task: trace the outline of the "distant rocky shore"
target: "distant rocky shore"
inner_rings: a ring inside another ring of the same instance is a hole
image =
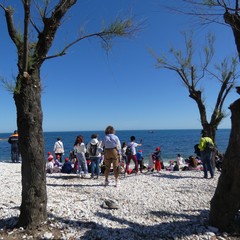
[[[209,212],[210,202],[215,190],[219,175],[218,171],[213,179],[204,179],[202,171],[182,171],[176,172],[162,171],[158,173],[147,172],[142,174],[121,176],[119,187],[114,187],[114,178],[110,175],[110,186],[104,187],[104,177],[102,176],[98,179],[81,179],[75,174],[65,174],[59,173],[47,175],[48,207],[49,218],[42,228],[32,234],[22,229],[7,230],[6,227],[16,222],[16,218],[19,214],[19,207],[21,203],[21,164],[4,163],[0,162],[1,175],[0,173],[1,188],[0,235],[0,239],[73,239],[113,240],[126,239],[130,240],[177,239],[212,239],[230,239],[227,233],[220,233],[216,228],[209,226],[207,221]]]

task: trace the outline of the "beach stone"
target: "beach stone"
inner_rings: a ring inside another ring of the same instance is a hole
[[[112,200],[106,199],[103,204],[102,207],[108,209],[119,209],[119,208],[118,204],[114,201]]]
[[[45,240],[49,240],[53,238],[53,234],[49,232],[45,232],[43,236],[43,239]]]

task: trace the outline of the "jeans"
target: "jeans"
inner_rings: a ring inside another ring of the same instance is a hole
[[[208,176],[208,171],[209,171],[212,178],[213,178],[214,174],[212,162],[212,152],[209,152],[201,151],[201,159],[203,167],[204,174],[204,178],[207,178]]]
[[[15,151],[11,151],[11,158],[12,162],[19,162],[19,153]]]
[[[17,147],[12,146],[11,149],[11,158],[12,162],[19,162],[19,151]]]
[[[93,178],[95,171],[95,167],[96,169],[96,173],[98,177],[100,174],[100,170],[99,166],[100,162],[100,157],[90,157],[91,163],[91,175]]]
[[[85,156],[85,153],[81,152],[82,153],[77,153],[76,155],[78,162],[79,172],[80,174],[83,170],[84,174],[87,174],[88,172],[87,164]]]

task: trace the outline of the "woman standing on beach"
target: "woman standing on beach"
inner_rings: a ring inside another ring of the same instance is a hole
[[[86,151],[86,149],[85,145],[83,141],[83,136],[80,135],[79,137],[78,135],[75,141],[74,148],[74,152],[76,156],[78,163],[78,167],[79,167],[78,171],[80,175],[81,176],[86,177],[86,176],[88,172],[87,164],[85,155]]]
[[[62,155],[64,154],[64,150],[63,141],[62,143],[61,138],[57,138],[57,141],[55,142],[53,151],[54,151],[56,158],[58,157],[56,156],[60,156],[60,162],[62,162]]]
[[[105,130],[105,135],[103,139],[104,157],[105,169],[104,173],[105,177],[105,184],[106,186],[109,185],[109,181],[108,178],[111,166],[111,164],[113,164],[113,168],[115,180],[115,185],[117,188],[118,184],[118,174],[119,176],[118,170],[119,160],[118,160],[121,150],[121,144],[119,138],[115,135],[115,131],[113,127],[112,126],[108,126]]]

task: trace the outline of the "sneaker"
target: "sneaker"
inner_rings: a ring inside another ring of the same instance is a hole
[[[119,180],[117,178],[115,181],[115,187],[118,187],[119,185]]]
[[[104,185],[107,186],[109,185],[109,181],[107,180],[106,179]]]
[[[87,174],[83,174],[82,177],[84,179],[89,179],[91,177]]]

